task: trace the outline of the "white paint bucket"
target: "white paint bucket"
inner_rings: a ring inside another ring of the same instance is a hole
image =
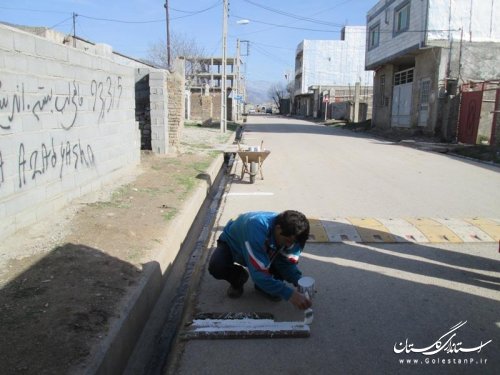
[[[311,277],[306,276],[299,279],[298,284],[298,288],[299,292],[303,293],[308,299],[312,299],[314,295],[315,291],[314,287],[315,285],[315,280]],[[312,324],[314,317],[312,308],[309,308],[304,311],[304,323],[308,325]]]
[[[314,295],[315,291],[314,286],[315,288],[315,281],[312,277],[306,276],[299,279],[298,284],[298,289],[301,293],[306,295],[310,299],[312,299]]]

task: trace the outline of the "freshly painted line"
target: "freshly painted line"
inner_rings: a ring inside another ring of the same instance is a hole
[[[396,242],[405,242],[424,243],[428,243],[429,241],[417,228],[406,221],[402,219],[398,218],[390,218],[388,219],[378,218],[379,221],[394,235]]]
[[[497,223],[496,220],[483,218],[476,218],[472,219],[466,219],[466,221],[472,224],[480,229],[489,235],[495,242],[500,241],[500,224]]]
[[[461,238],[463,242],[493,242],[493,239],[489,236],[482,230],[465,221],[459,219],[438,218],[434,219],[447,227],[455,233]]]
[[[309,219],[310,229],[310,241],[313,242],[330,242],[330,241],[324,227],[322,223],[319,219],[315,218],[310,218],[309,216],[308,221]]]
[[[364,242],[378,242],[391,243],[396,242],[394,237],[384,225],[378,221],[373,218],[348,218],[349,221],[355,226],[357,231]]]
[[[271,192],[253,192],[243,193],[232,192],[224,194],[227,196],[271,196],[275,194]]]
[[[343,242],[347,241],[354,242],[362,242],[362,240],[355,228],[349,221],[343,218],[335,218],[331,219],[327,218],[321,218],[321,222],[325,229],[328,237],[331,242]]]
[[[437,221],[429,218],[408,218],[407,221],[414,225],[414,226],[428,238],[430,242],[435,243],[463,243],[459,236],[458,236],[452,231]]]

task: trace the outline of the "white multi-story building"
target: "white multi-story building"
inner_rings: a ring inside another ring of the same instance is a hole
[[[303,40],[298,46],[296,51],[295,66],[295,95],[307,94],[311,86],[353,86],[360,81],[362,86],[372,86],[373,82],[373,73],[365,70],[365,62],[366,26],[347,26],[342,29],[340,40]]]
[[[367,13],[366,69],[375,70],[372,124],[384,128],[412,128],[450,140],[455,136],[457,124],[459,86],[463,83],[471,81],[498,80],[500,76],[500,0],[381,0]]]

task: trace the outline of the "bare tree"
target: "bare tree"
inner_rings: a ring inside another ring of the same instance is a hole
[[[205,53],[204,49],[197,44],[196,40],[183,34],[172,33],[171,38],[171,59],[174,60],[176,58],[181,57],[185,58],[186,76],[187,85],[191,82],[196,73],[207,71],[207,66],[203,63],[203,57]],[[168,68],[166,45],[165,41],[160,40],[155,43],[150,45],[148,51],[148,60],[161,67]]]
[[[281,105],[280,100],[289,97],[289,94],[286,86],[282,83],[275,83],[269,88],[268,93],[269,98],[272,99],[278,108],[279,110]]]

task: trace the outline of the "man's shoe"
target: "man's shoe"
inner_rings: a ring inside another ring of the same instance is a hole
[[[241,265],[240,269],[240,273],[239,277],[238,284],[243,285],[246,283],[249,278],[249,274],[247,270],[243,267]]]
[[[241,297],[241,296],[243,293],[243,286],[239,287],[235,287],[232,285],[231,284],[227,290],[227,296],[230,298],[235,299]]]
[[[282,300],[282,298],[281,297],[276,295],[272,295],[266,292],[259,287],[255,284],[254,285],[255,290],[262,294],[264,296],[271,301],[276,302],[278,302]]]

